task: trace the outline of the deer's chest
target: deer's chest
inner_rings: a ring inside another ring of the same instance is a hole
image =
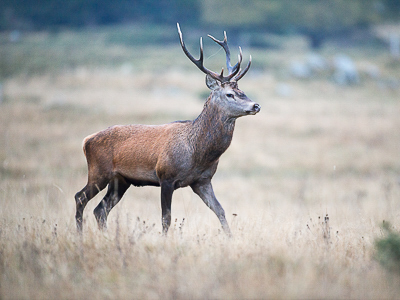
[[[186,171],[181,173],[181,176],[178,177],[176,182],[175,183],[175,187],[177,188],[189,186],[197,182],[205,180],[211,180],[217,169],[218,164],[218,160],[212,164],[208,165],[208,167],[196,166]]]

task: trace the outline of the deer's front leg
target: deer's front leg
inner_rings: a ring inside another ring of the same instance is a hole
[[[167,233],[171,223],[171,208],[172,196],[174,189],[173,184],[167,181],[163,181],[162,183],[161,181],[161,201],[162,215],[162,219],[163,235],[167,235]]]
[[[192,189],[203,201],[217,216],[220,222],[225,233],[229,236],[231,236],[231,232],[228,224],[226,220],[224,210],[216,198],[212,186],[211,181],[207,180],[206,182],[199,182],[190,186]]]

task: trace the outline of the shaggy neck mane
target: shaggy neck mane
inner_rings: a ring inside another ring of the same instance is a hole
[[[198,159],[207,161],[208,162],[213,162],[221,156],[230,145],[232,138],[236,119],[228,117],[218,106],[212,103],[211,99],[212,95],[210,95],[205,104],[202,113],[192,122],[193,128],[192,136],[190,138],[192,145],[198,152]]]

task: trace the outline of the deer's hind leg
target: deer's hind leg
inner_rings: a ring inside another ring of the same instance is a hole
[[[128,188],[129,188],[130,184],[125,181],[122,177],[116,177],[109,182],[108,189],[106,194],[102,200],[94,210],[94,214],[95,216],[100,230],[105,230],[107,227],[107,219],[108,215],[112,209],[120,200]]]
[[[82,232],[83,214],[83,212],[88,202],[107,186],[107,182],[108,181],[104,180],[97,183],[96,183],[89,181],[85,187],[75,195],[76,209],[76,216],[75,214],[76,224],[78,232]]]

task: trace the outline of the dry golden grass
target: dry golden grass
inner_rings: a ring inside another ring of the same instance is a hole
[[[167,238],[161,236],[159,188],[131,188],[109,216],[108,233],[99,233],[92,212],[102,196],[92,200],[86,208],[83,237],[76,235],[74,194],[86,184],[86,165],[80,142],[87,135],[111,125],[134,123],[158,124],[181,119],[194,119],[200,112],[204,101],[198,96],[206,92],[203,75],[170,68],[166,71],[139,72],[122,69],[93,69],[81,67],[74,70],[41,75],[11,77],[4,85],[5,100],[0,107],[0,299],[164,298],[183,299],[238,298],[339,298],[378,299],[399,298],[400,278],[383,270],[374,259],[374,239],[382,234],[380,226],[383,220],[390,220],[396,230],[400,230],[400,113],[399,90],[380,89],[372,80],[355,87],[343,88],[322,80],[298,82],[288,80],[292,87],[292,96],[283,99],[274,92],[279,81],[269,73],[251,72],[240,82],[240,87],[263,106],[259,115],[238,119],[232,145],[222,157],[213,183],[218,198],[225,209],[234,237],[230,240],[220,233],[218,218],[188,189],[177,190],[174,195],[172,210],[174,222]]]

